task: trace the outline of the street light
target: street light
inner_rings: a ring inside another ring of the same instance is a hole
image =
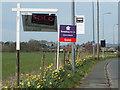
[[[103,36],[102,37],[104,41],[104,16],[106,15],[113,14],[110,12],[106,12],[108,13],[104,13],[103,16]]]
[[[104,13],[103,16],[103,34],[102,38],[104,41],[105,43],[104,34],[104,16],[107,15],[111,14],[111,12],[106,12],[108,13]],[[104,58],[104,46],[102,50],[103,54],[103,60]]]
[[[117,25],[119,24],[114,24],[113,27],[113,46],[115,44],[114,35],[114,30],[116,29],[114,29],[116,25]]]

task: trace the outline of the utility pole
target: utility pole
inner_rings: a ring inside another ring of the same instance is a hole
[[[99,61],[99,0],[97,0],[97,55]]]
[[[72,43],[72,69],[74,75],[75,73],[75,43]],[[72,24],[75,25],[75,7],[74,0],[72,2]]]
[[[95,43],[95,39],[94,34],[95,33],[94,30],[94,1],[92,1],[92,5],[93,17],[93,43]],[[95,46],[93,46],[93,59],[95,59]]]

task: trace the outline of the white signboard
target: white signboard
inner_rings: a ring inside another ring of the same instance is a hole
[[[81,16],[76,16],[76,22],[77,30],[77,34],[85,34],[84,26],[85,20],[83,15],[79,15]]]

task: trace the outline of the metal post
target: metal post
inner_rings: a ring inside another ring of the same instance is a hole
[[[72,43],[72,69],[74,75],[75,72],[75,43]],[[74,19],[75,15],[75,7],[74,0],[73,0],[72,5],[72,24],[75,25],[75,17]]]
[[[93,42],[95,42],[95,39],[94,32],[95,34],[94,29],[94,2],[92,2],[92,6],[93,16]],[[93,46],[93,59],[95,59],[95,46]]]
[[[18,9],[17,13],[17,22],[16,31],[17,29],[16,34],[16,47],[17,53],[16,51],[17,55],[16,67],[17,73],[16,71],[17,82],[17,86],[19,86],[19,82],[20,68],[20,12]],[[20,8],[20,4],[18,2],[17,7],[19,9]]]
[[[64,67],[65,69],[65,64],[66,56],[65,58],[66,53],[65,55],[66,51],[65,48],[63,51],[64,55],[63,59],[64,57]]]
[[[119,24],[114,24],[113,27],[113,44],[115,44],[115,40],[114,35],[115,37],[114,32],[114,30],[116,29],[114,29],[116,25],[117,25]]]
[[[103,60],[104,58],[104,50],[105,52],[104,48],[105,50],[104,46],[102,50],[103,52]]]
[[[114,39],[114,29],[115,25],[113,25],[113,46],[115,44]]]
[[[99,61],[99,0],[97,0],[97,55]]]

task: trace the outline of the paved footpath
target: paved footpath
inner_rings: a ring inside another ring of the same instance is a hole
[[[108,76],[107,69],[106,69],[111,61],[112,60],[105,60],[107,61],[103,61],[99,63],[98,63],[94,66],[92,70],[88,75],[86,78],[86,79],[83,80],[81,85],[76,87],[77,88],[109,88],[110,86],[109,85],[109,81]]]

